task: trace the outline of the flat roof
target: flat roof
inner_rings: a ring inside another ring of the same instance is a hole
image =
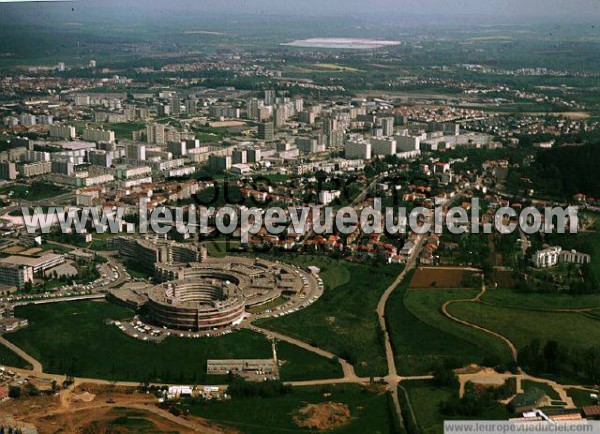
[[[39,257],[31,257],[21,256],[15,255],[4,258],[0,258],[0,263],[18,265],[25,265],[34,267],[39,266],[48,261],[62,258],[64,259],[63,255],[52,253],[47,253]]]

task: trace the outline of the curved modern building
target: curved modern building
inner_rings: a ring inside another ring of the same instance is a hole
[[[280,298],[289,299],[299,294],[306,289],[309,294],[317,285],[315,278],[298,268],[288,264],[256,258],[240,257],[228,257],[224,258],[210,258],[206,262],[168,263],[154,263],[155,277],[160,284],[153,286],[132,287],[115,289],[110,292],[111,300],[124,304],[134,309],[143,309],[143,315],[150,323],[173,330],[202,331],[227,328],[238,324],[243,320],[246,308],[252,308],[272,302]]]
[[[226,280],[210,279],[186,279],[167,283],[156,286],[148,292],[148,316],[153,323],[173,329],[191,330],[195,331],[226,327],[240,323],[243,319],[245,311],[245,297],[242,290],[236,285]]]

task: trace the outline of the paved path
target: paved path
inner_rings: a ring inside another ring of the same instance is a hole
[[[506,337],[496,332],[457,317],[448,312],[448,307],[453,304],[456,303],[479,302],[480,298],[486,293],[486,288],[484,284],[480,293],[473,298],[468,299],[452,300],[445,302],[442,307],[442,311],[443,315],[455,322],[465,325],[469,327],[492,335],[499,338],[506,343],[510,350],[512,355],[513,361],[517,362],[518,351],[512,341],[511,341]]]
[[[2,336],[0,336],[0,344],[3,345],[12,351],[32,366],[32,371],[29,371],[35,374],[43,374],[43,369],[42,364],[37,360],[28,354],[23,350],[7,340]]]
[[[332,353],[317,347],[311,345],[305,342],[292,337],[258,327],[253,325],[247,327],[254,331],[262,334],[269,338],[274,338],[278,340],[287,342],[331,360],[337,357],[341,366],[343,371],[344,379],[356,382],[360,379],[355,372],[354,366],[347,361],[339,357]]]

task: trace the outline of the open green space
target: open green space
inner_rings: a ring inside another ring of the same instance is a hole
[[[494,337],[488,338],[480,332],[473,331],[444,317],[440,311],[441,305],[448,300],[467,298],[475,294],[474,290],[415,290],[407,289],[409,278],[397,288],[388,301],[386,315],[392,345],[394,349],[397,370],[402,375],[417,375],[429,373],[433,367],[440,363],[450,363],[456,366],[462,366],[472,363],[482,363],[498,354],[501,361],[506,361],[507,354],[503,346],[498,346]]]
[[[470,350],[472,356],[486,357],[491,356],[497,363],[508,363],[512,359],[509,349],[503,341],[498,338],[486,333],[455,322],[444,316],[441,309],[443,305],[447,301],[472,298],[478,291],[474,290],[411,290],[407,292],[405,300],[405,307],[418,318],[427,324],[470,343],[478,348],[478,351]],[[447,347],[444,351],[449,351]]]
[[[534,388],[541,390],[552,400],[556,400],[556,401],[560,400],[560,396],[556,390],[550,385],[545,383],[528,380],[521,380],[521,386],[524,391]]]
[[[113,123],[105,126],[105,129],[114,131],[116,139],[122,139],[133,140],[133,132],[145,129],[146,125],[143,123]]]
[[[239,240],[219,239],[206,241],[203,245],[206,247],[208,255],[212,257],[224,257],[231,253],[231,249],[236,249],[240,247],[241,243]]]
[[[594,393],[590,391],[576,388],[571,388],[567,390],[567,395],[573,399],[574,403],[577,407],[596,405],[598,404],[598,400],[592,399],[590,395]],[[597,395],[600,391],[597,391],[596,393]]]
[[[159,343],[145,342],[128,336],[112,325],[108,325],[107,321],[129,318],[134,314],[128,309],[105,302],[74,302],[68,303],[18,307],[15,313],[17,317],[27,318],[30,323],[28,327],[5,336],[13,343],[41,362],[46,372],[93,378],[129,381],[151,381],[173,383],[201,383],[212,380],[205,373],[207,359],[250,358],[272,358],[271,344],[260,334],[243,330],[222,337],[193,339],[170,337]],[[326,377],[339,376],[339,368],[325,358],[315,357],[302,349],[289,348],[287,344],[281,347],[282,359],[293,359],[282,371],[283,379],[315,379],[321,374]],[[305,361],[313,366],[304,366]]]
[[[52,198],[69,192],[69,191],[54,184],[36,181],[30,185],[20,184],[16,184],[0,189],[0,194],[11,194],[12,199],[21,199],[33,201]]]
[[[362,376],[377,376],[386,373],[386,364],[376,311],[377,304],[382,294],[402,270],[402,265],[370,265],[350,263],[338,260],[306,256],[278,255],[277,259],[283,260],[300,265],[318,265],[321,269],[326,289],[322,297],[309,307],[290,316],[257,321],[258,325],[305,341],[336,354],[354,364],[358,374]]]
[[[470,418],[463,416],[459,416],[453,417],[442,414],[439,407],[440,403],[449,399],[455,393],[452,389],[445,387],[437,387],[430,381],[408,381],[401,383],[402,387],[406,392],[418,429],[421,434],[439,434],[443,432],[443,424],[445,420],[467,420]],[[507,409],[501,403],[476,416],[475,419],[480,420],[506,420],[509,416]],[[399,391],[401,397],[404,394],[401,388]]]
[[[573,309],[600,308],[600,294],[588,294],[574,295],[555,293],[525,293],[510,289],[499,288],[497,289],[489,289],[482,298],[482,301],[498,306],[519,308],[538,309]]]
[[[281,377],[286,381],[296,381],[338,378],[343,377],[343,372],[341,366],[337,360],[329,360],[319,355],[303,349],[287,342],[279,341],[277,344],[277,352],[278,360],[284,363],[280,370]]]
[[[277,298],[269,302],[252,307],[247,307],[246,310],[251,313],[261,313],[266,311],[277,307],[287,302],[289,298],[283,297],[277,297]]]
[[[192,400],[188,400],[182,404],[190,409],[191,414],[202,417],[247,434],[295,433],[312,432],[297,426],[293,419],[294,414],[308,404],[317,404],[326,402],[341,403],[346,405],[350,411],[350,422],[346,425],[326,432],[330,433],[349,434],[353,433],[386,434],[392,432],[390,412],[386,393],[355,385],[327,385],[319,387],[296,387],[288,394],[271,398],[261,398],[257,397],[233,399],[226,401],[210,403],[202,403]]]
[[[0,344],[0,365],[19,368],[26,368],[30,366],[27,362],[19,357],[19,356],[3,345]]]
[[[534,339],[538,339],[542,342],[553,340],[570,348],[587,349],[595,343],[600,341],[600,329],[598,321],[582,314],[576,313],[564,313],[544,312],[491,306],[480,303],[456,303],[450,306],[449,310],[453,315],[501,334],[511,340],[518,348],[522,348]]]

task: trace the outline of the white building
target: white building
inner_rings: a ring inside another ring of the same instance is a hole
[[[370,160],[372,157],[372,144],[363,140],[350,140],[345,143],[344,148],[345,154],[345,158],[350,159],[355,159]]]
[[[420,137],[404,136],[394,136],[397,146],[397,151],[400,152],[402,151],[407,152],[420,150]]]
[[[385,137],[373,137],[369,140],[372,146],[372,156],[387,156],[396,154],[397,145],[396,142],[393,138]]]
[[[341,196],[341,192],[340,190],[328,191],[330,190],[319,191],[319,203],[325,205],[327,205],[335,200]]]
[[[560,254],[563,248],[560,247],[549,247],[549,248],[541,250],[536,251],[533,256],[533,263],[536,268],[542,268],[553,267],[559,263]]]
[[[69,140],[73,140],[76,136],[76,132],[75,127],[67,125],[49,125],[49,133],[51,137],[54,137]]]
[[[84,131],[82,136],[83,140],[93,142],[107,142],[111,143],[115,142],[115,135],[114,131],[108,130],[96,129],[86,128]]]

